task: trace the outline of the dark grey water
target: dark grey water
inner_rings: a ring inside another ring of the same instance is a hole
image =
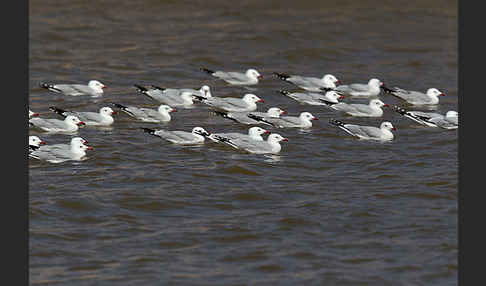
[[[302,105],[275,92],[279,89],[293,87],[271,76],[274,71],[316,76],[331,72],[345,83],[364,82],[375,76],[388,84],[421,91],[434,86],[447,94],[436,108],[439,113],[457,109],[457,1],[216,1],[29,1],[29,52],[30,108],[45,117],[56,118],[47,108],[52,105],[75,110],[96,110],[109,102],[156,107],[156,103],[136,93],[133,83],[171,87],[198,87],[207,83],[218,96],[240,96],[248,90],[229,86],[199,71],[199,66],[227,70],[258,69],[265,78],[251,91],[266,100],[260,109],[278,105],[292,114],[309,111],[320,119],[310,130],[279,130],[290,142],[284,143],[280,156],[267,157],[248,154],[212,143],[189,147],[176,146],[141,132],[140,127],[189,130],[197,124],[213,132],[244,131],[248,128],[212,115],[205,105],[189,110],[178,109],[170,123],[160,125],[137,122],[123,114],[117,115],[111,128],[84,128],[77,132],[95,148],[85,161],[54,164],[29,160],[29,278],[32,285],[446,285],[457,285],[457,186],[458,181],[457,132],[422,127],[388,109],[382,118],[353,118],[316,106]],[[397,129],[393,143],[377,143],[355,140],[326,123],[331,117],[361,124],[377,125],[383,120],[390,120]],[[77,97],[69,98],[40,89],[39,82],[83,83],[96,78],[109,86],[102,98]],[[67,142],[71,136],[59,134],[48,135],[31,130],[50,144]],[[395,98],[383,94],[379,97],[388,104],[404,104]]]

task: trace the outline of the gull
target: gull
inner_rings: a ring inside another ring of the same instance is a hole
[[[58,132],[76,132],[81,125],[85,125],[86,124],[77,117],[72,115],[67,115],[64,120],[54,119],[48,119],[37,117],[29,119],[29,124],[34,127],[36,127],[44,131],[53,133]]]
[[[91,146],[86,145],[84,142],[77,140],[72,140],[68,148],[54,148],[47,146],[41,146],[38,150],[32,151],[29,155],[29,157],[53,163],[59,163],[71,160],[80,161],[86,159],[86,150],[94,150]]]
[[[433,127],[438,127],[446,129],[458,129],[458,112],[451,110],[444,115],[437,113],[432,112],[412,111],[408,111],[401,107],[395,106],[394,108],[396,112],[422,125]]]
[[[145,122],[154,122],[152,123],[169,122],[171,118],[170,112],[175,112],[178,111],[174,108],[164,104],[161,104],[156,110],[147,108],[141,108],[133,106],[126,106],[116,103],[112,103],[113,105],[132,117]]]
[[[148,89],[140,85],[135,84],[135,86],[139,92],[158,102],[174,107],[192,108],[194,104],[193,97],[195,93],[191,91],[183,91],[179,93],[176,92],[164,91],[167,90],[156,86],[152,86],[152,88]],[[196,95],[202,98],[206,98],[205,96],[201,95]]]
[[[53,92],[60,93],[71,96],[87,95],[91,95],[93,97],[98,97],[103,95],[103,88],[106,88],[106,85],[96,80],[90,80],[87,85],[79,84],[56,84],[40,83],[41,87]]]
[[[386,141],[390,141],[394,139],[394,135],[391,131],[396,129],[390,122],[386,121],[381,123],[380,127],[358,125],[352,124],[347,124],[341,121],[335,119],[331,119],[330,122],[331,124],[336,126],[353,136],[357,137],[360,139],[371,140]]]
[[[283,137],[279,134],[275,133],[271,133],[267,138],[267,140],[261,141],[253,140],[249,141],[225,139],[221,140],[221,142],[225,143],[237,149],[245,150],[250,153],[257,154],[277,154],[281,151],[281,147],[280,142],[283,141],[287,142],[289,140]]]
[[[259,80],[264,77],[255,69],[248,69],[245,73],[239,72],[235,72],[215,71],[202,67],[200,69],[205,72],[215,77],[223,80],[228,83],[232,85],[253,85],[258,84]]]
[[[367,117],[380,117],[383,115],[383,111],[380,107],[388,107],[388,104],[383,103],[380,99],[373,99],[367,104],[350,104],[341,102],[337,104],[330,106],[333,109],[344,112],[347,114],[354,116]]]
[[[69,115],[73,115],[77,117],[84,122],[87,126],[109,126],[113,124],[114,120],[112,116],[117,113],[110,107],[103,107],[99,109],[99,112],[67,111],[56,107],[52,105],[49,109],[65,118],[65,117]]]
[[[298,116],[282,116],[278,118],[272,118],[270,117],[266,118],[262,118],[251,113],[248,115],[256,120],[261,120],[272,124],[278,128],[294,127],[301,128],[308,128],[312,127],[312,120],[318,120],[318,118],[314,116],[309,112],[303,112]]]
[[[277,76],[281,80],[291,83],[305,90],[315,92],[319,92],[323,89],[333,89],[337,87],[342,82],[333,75],[331,74],[325,74],[322,78],[312,77],[308,77],[296,75],[290,75],[283,73],[274,72],[273,74]]]
[[[163,129],[158,130],[147,128],[142,128],[144,132],[161,138],[175,144],[187,145],[204,143],[206,137],[211,135],[204,128],[200,127],[194,127],[191,132],[182,131],[178,131],[161,130]]]
[[[424,93],[417,91],[411,91],[402,89],[398,87],[391,88],[382,87],[386,93],[392,94],[392,95],[401,99],[413,105],[435,105],[439,103],[439,96],[445,96],[445,93],[442,92],[435,88],[430,88]]]
[[[193,96],[205,104],[225,111],[232,112],[237,112],[256,111],[257,107],[256,103],[262,103],[265,101],[254,94],[247,93],[242,98],[224,97],[226,98],[219,97],[215,97],[205,98],[198,96]]]
[[[263,120],[268,117],[273,118],[278,118],[282,115],[286,114],[286,111],[281,109],[277,107],[271,107],[265,112],[230,112],[220,111],[214,110],[213,112],[216,114],[239,123],[246,124],[256,124],[263,123],[268,124],[273,126],[273,124]],[[249,116],[250,113],[256,116],[263,118],[257,120]]]
[[[379,88],[384,87],[384,83],[378,79],[372,77],[367,84],[359,83],[355,83],[347,85],[342,85],[338,86],[333,89],[341,93],[355,97],[374,97],[379,96],[381,89]]]
[[[261,135],[271,133],[267,130],[259,127],[252,127],[248,129],[248,134],[232,132],[228,133],[213,133],[208,136],[208,138],[215,142],[224,142],[231,145],[233,141],[238,142],[243,141],[247,142],[248,141],[265,141]],[[237,146],[232,146],[235,147]]]
[[[337,92],[333,90],[327,91],[325,94],[308,92],[290,92],[286,90],[279,90],[278,92],[291,98],[302,103],[313,105],[323,105],[330,106],[339,102],[338,100],[343,98],[343,96]]]

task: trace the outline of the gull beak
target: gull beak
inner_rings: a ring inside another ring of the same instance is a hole
[[[393,126],[392,130],[396,130],[395,126],[394,128]]]
[[[103,89],[108,87],[105,85],[102,86]]]
[[[287,111],[283,110],[282,110],[281,114],[283,115],[287,114]]]
[[[446,94],[445,93],[441,93],[440,96],[446,96]]]
[[[318,118],[317,117],[313,117],[312,120],[318,120]]]
[[[256,102],[264,103],[264,100],[262,99],[261,99]]]
[[[335,84],[339,85],[342,84],[341,80],[337,80],[336,82],[335,80]]]
[[[86,123],[82,121],[81,120],[80,122],[76,124],[79,126],[86,125]]]
[[[172,108],[171,112],[176,112],[178,111],[174,108]]]
[[[271,132],[269,130],[265,130],[264,134],[270,134]]]
[[[337,99],[344,99],[344,96],[342,95]]]
[[[117,113],[118,112],[114,111],[111,113],[112,115],[117,114]]]
[[[261,75],[257,76],[257,78],[261,80],[262,78],[263,80],[263,76]]]
[[[46,142],[45,141],[41,141],[40,144],[41,145],[46,145]]]
[[[34,113],[30,116],[34,117],[38,117],[39,115],[39,113]]]
[[[87,146],[87,150],[93,150],[93,147],[89,146]]]
[[[284,138],[280,141],[283,141],[288,142],[289,141],[288,138]]]
[[[389,107],[389,105],[388,104],[384,104],[383,107]]]

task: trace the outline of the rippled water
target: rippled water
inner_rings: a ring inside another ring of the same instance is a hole
[[[201,105],[189,110],[179,109],[169,124],[139,123],[124,114],[118,114],[111,128],[82,128],[78,133],[94,147],[85,161],[54,164],[29,160],[29,280],[34,285],[356,285],[455,285],[457,280],[457,131],[422,127],[386,108],[383,118],[353,118],[316,106],[302,105],[277,93],[280,88],[294,89],[271,74],[275,71],[315,76],[331,73],[346,83],[363,82],[375,76],[389,85],[419,90],[435,87],[446,93],[435,110],[441,113],[457,108],[457,1],[238,1],[142,1],[33,1],[29,2],[29,77],[30,84],[29,107],[44,117],[57,118],[47,107],[54,105],[65,109],[96,110],[109,102],[154,107],[156,103],[136,92],[133,83],[171,87],[198,87],[207,83],[217,96],[240,96],[249,90],[230,86],[201,72],[198,67],[228,70],[258,69],[265,78],[250,90],[265,100],[260,109],[278,105],[293,115],[308,110],[320,119],[310,130],[286,129],[277,131],[289,139],[278,156],[251,155],[212,143],[196,146],[177,146],[141,132],[140,127],[189,130],[197,124],[213,132],[246,131],[246,127],[210,114],[209,109]],[[390,120],[397,129],[394,142],[376,143],[356,140],[328,124],[329,117],[360,124],[378,125],[382,120]],[[97,78],[108,86],[103,98],[75,97],[69,98],[38,88],[39,82],[84,83]],[[41,133],[30,129],[50,144],[68,142],[70,135]],[[379,98],[391,105],[404,103],[383,93]]]

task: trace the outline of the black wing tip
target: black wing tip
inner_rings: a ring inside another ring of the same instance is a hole
[[[198,100],[201,101],[206,100],[206,98],[202,96],[193,94],[192,96],[193,98]]]
[[[140,85],[136,84],[132,85],[137,88],[138,91],[142,93],[146,93],[148,90],[148,89]]]
[[[396,90],[389,88],[386,86],[382,85],[380,88],[386,93],[394,94],[392,93],[396,92]]]
[[[279,79],[284,80],[288,79],[291,76],[289,75],[284,73],[274,72],[272,73],[277,76]]]
[[[142,127],[139,129],[141,129],[146,133],[154,135],[156,131],[157,130],[150,128]]]
[[[284,95],[288,95],[292,93],[291,92],[286,90],[281,89],[283,90],[278,90],[277,92]]]
[[[399,106],[395,106],[397,105],[393,106],[393,109],[400,114],[404,115],[405,114],[407,113],[407,110]]]
[[[150,86],[154,89],[161,90],[162,91],[166,89],[167,88],[159,87],[161,86],[152,85]]]
[[[338,126],[344,126],[344,122],[340,121],[341,120],[333,119],[331,118],[329,121],[330,124]]]
[[[110,102],[110,104],[118,108],[122,109],[126,109],[128,107],[121,104],[113,102]]]
[[[320,90],[326,92],[334,90],[333,88],[323,87],[321,87]],[[343,95],[342,94],[338,92],[339,95]]]
[[[201,67],[200,70],[212,75],[214,72],[215,74],[215,71],[208,69],[204,67]]]
[[[43,88],[48,89],[53,87],[53,85],[51,84],[41,82],[40,84],[39,82],[39,86]]]
[[[49,109],[50,110],[54,112],[62,115],[62,114],[66,112],[67,111],[60,108],[54,106],[50,106]]]

